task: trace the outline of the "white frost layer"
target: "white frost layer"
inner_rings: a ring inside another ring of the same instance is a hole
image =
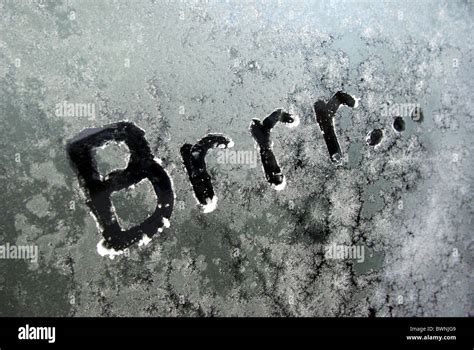
[[[123,167],[117,167],[109,170],[107,174],[104,177],[102,174],[98,174],[101,181],[107,180],[110,178],[110,174],[116,171],[121,170],[125,170],[130,162],[131,154],[130,150],[126,143],[123,141],[118,141],[108,140],[110,141],[106,141],[103,145],[96,147],[95,146],[96,157],[97,155],[97,150],[104,150],[105,148],[115,144],[122,150],[125,148],[126,157],[125,158],[125,166]]]
[[[289,128],[293,128],[297,127],[300,123],[300,117],[297,115],[291,115],[292,119],[293,117],[293,122],[289,123],[285,123],[285,125]]]
[[[109,256],[110,259],[114,259],[115,257],[116,256],[121,255],[125,252],[122,250],[116,251],[115,249],[111,248],[110,249],[105,247],[104,245],[105,241],[105,239],[103,239],[99,241],[97,245],[97,251],[100,256]]]
[[[147,245],[151,242],[152,239],[145,234],[141,237],[143,238],[138,242],[138,246]]]
[[[354,106],[353,107],[353,108],[357,108],[359,104],[360,98],[356,98],[355,96],[351,96],[354,98],[355,102]]]
[[[277,185],[272,184],[272,186],[275,190],[279,191],[283,190],[286,186],[286,177],[283,177],[283,180],[281,184]]]
[[[214,211],[217,207],[217,201],[218,199],[216,195],[214,195],[212,199],[208,198],[206,200],[207,204],[205,205],[201,205],[202,207],[203,213],[209,213]]]

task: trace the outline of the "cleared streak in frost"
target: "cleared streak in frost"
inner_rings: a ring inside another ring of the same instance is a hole
[[[265,176],[267,180],[275,190],[281,190],[285,188],[286,182],[284,175],[283,175],[273,152],[273,143],[271,139],[271,132],[273,127],[279,122],[292,126],[297,126],[300,120],[298,116],[286,112],[281,109],[277,109],[268,116],[262,122],[258,119],[253,119],[250,125],[249,129],[258,146]]]
[[[232,140],[226,136],[221,134],[208,134],[200,140],[195,145],[185,144],[181,147],[180,152],[190,181],[193,188],[194,195],[198,203],[201,207],[204,213],[208,213],[214,211],[217,206],[217,197],[214,192],[211,177],[207,171],[205,160],[206,155],[209,149],[216,148],[228,148],[233,147],[234,144]]]
[[[334,125],[334,118],[337,111],[341,104],[354,108],[357,108],[359,100],[348,94],[340,91],[339,91],[326,103],[319,99],[314,105],[314,111],[316,115],[316,120],[318,123],[327,146],[332,162],[336,163],[340,163],[343,157],[337,138]]]

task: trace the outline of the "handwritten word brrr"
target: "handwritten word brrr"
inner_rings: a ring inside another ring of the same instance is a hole
[[[124,250],[135,243],[147,244],[157,232],[161,232],[164,227],[169,227],[169,220],[173,211],[174,195],[171,179],[161,165],[161,161],[153,156],[143,130],[129,122],[118,122],[101,127],[85,129],[67,143],[67,152],[87,196],[87,203],[104,238],[97,245],[98,254],[112,258],[124,252]],[[216,209],[217,202],[210,176],[206,168],[205,158],[208,151],[213,148],[226,148],[234,146],[232,140],[223,134],[209,134],[194,144],[184,144],[179,150],[197,201],[205,214]],[[154,213],[140,224],[126,230],[122,229],[119,225],[111,199],[112,193],[135,185],[146,179],[150,181],[155,191],[157,202]],[[249,130],[259,149],[266,180],[277,190],[284,189],[286,180],[273,152],[270,134],[275,125],[280,122],[292,127],[299,124],[299,117],[286,112],[278,108],[261,122],[258,118],[252,120]],[[344,92],[338,92],[326,103],[320,100],[314,104],[314,111],[328,149],[332,162],[339,162],[342,156],[334,128],[334,116],[341,104],[356,108],[357,100]],[[130,151],[130,159],[125,169],[114,170],[103,178],[99,173],[93,150],[113,141],[126,143]]]

